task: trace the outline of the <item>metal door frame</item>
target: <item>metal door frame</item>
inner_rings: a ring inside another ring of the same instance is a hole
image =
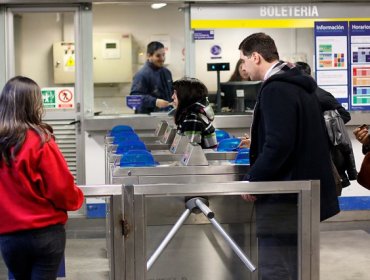
[[[0,47],[0,62],[3,61],[5,67],[0,70],[0,81],[4,84],[7,80],[15,75],[14,31],[14,13],[57,12],[74,12],[74,31],[76,55],[75,98],[76,110],[70,113],[71,119],[77,120],[76,131],[76,150],[77,148],[76,162],[78,171],[76,180],[78,184],[84,184],[86,179],[85,172],[85,133],[84,114],[88,116],[93,114],[93,88],[92,33],[92,4],[45,4],[14,5],[8,4],[0,6],[0,26],[3,25],[0,29],[0,39],[3,39],[3,46]],[[46,118],[59,120],[66,118],[66,112],[47,112]]]

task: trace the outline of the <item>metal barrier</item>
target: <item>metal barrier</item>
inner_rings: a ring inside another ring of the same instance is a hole
[[[241,205],[234,201],[242,201],[239,194],[298,194],[298,260],[299,270],[298,280],[319,280],[319,181],[298,181],[296,182],[260,182],[256,183],[242,182],[190,184],[164,184],[83,186],[82,189],[86,197],[109,197],[111,202],[109,206],[110,210],[110,228],[111,252],[109,252],[111,280],[139,280],[156,279],[163,276],[158,276],[164,271],[173,273],[172,279],[201,279],[191,277],[197,270],[208,269],[210,258],[207,252],[198,252],[191,265],[193,271],[185,271],[183,265],[176,264],[176,259],[190,256],[180,256],[188,254],[189,250],[181,251],[183,239],[177,240],[175,235],[179,232],[186,233],[181,225],[191,226],[191,233],[195,227],[200,228],[206,226],[208,233],[210,224],[225,238],[227,246],[214,248],[213,256],[223,255],[220,259],[224,262],[227,271],[231,270],[235,272],[230,278],[225,277],[225,271],[216,271],[219,275],[215,279],[258,279],[258,265],[256,272],[252,272],[257,262],[255,236],[252,234],[248,235],[249,243],[244,246],[244,251],[229,235],[222,225],[241,223],[253,225],[254,221],[248,212],[247,220],[237,213]],[[234,258],[231,254],[223,252],[229,245],[239,258]],[[180,250],[179,252],[168,249],[170,243]],[[195,208],[206,215],[193,214]],[[204,201],[198,197],[209,200],[209,208]],[[244,271],[238,274],[238,270],[244,270],[238,266],[245,265]],[[243,209],[243,213],[249,207],[248,203],[244,202],[247,208]],[[197,198],[189,203],[193,197]],[[216,214],[217,220],[213,219]],[[214,244],[218,243],[213,239]]]
[[[107,210],[110,214],[105,217],[110,220],[106,224],[110,226],[106,231],[107,236],[106,237],[109,243],[107,247],[109,262],[110,275],[109,280],[117,280],[126,279],[124,275],[124,270],[121,268],[125,261],[125,257],[123,245],[124,245],[124,237],[122,233],[123,224],[122,223],[123,219],[122,212],[122,185],[92,185],[90,186],[80,186],[80,187],[84,194],[85,198],[104,197],[108,198],[109,203],[107,203]]]

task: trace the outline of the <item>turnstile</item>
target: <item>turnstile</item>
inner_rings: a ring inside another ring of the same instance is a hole
[[[166,166],[170,167],[188,165],[190,160],[194,166],[207,165],[211,166],[220,165],[224,166],[224,172],[227,174],[234,173],[234,168],[235,164],[231,164],[236,158],[239,152],[235,151],[216,151],[212,149],[201,149],[200,146],[196,147],[188,142],[188,138],[185,136],[177,134],[169,150],[159,150],[151,151],[154,160],[162,164],[158,167]],[[107,144],[106,153],[105,169],[106,171],[106,183],[112,183],[112,174],[114,167],[118,165],[122,157],[122,154],[116,154],[117,146],[119,145]],[[163,172],[159,170],[154,173]],[[206,160],[206,164],[202,162]]]
[[[251,279],[258,279],[258,257],[256,253],[256,241],[254,229],[253,203],[243,201],[239,195],[247,193],[261,196],[273,194],[284,195],[297,194],[297,206],[298,228],[296,232],[298,239],[297,253],[298,259],[298,280],[319,280],[319,208],[320,194],[318,181],[291,182],[263,182],[253,183],[243,182],[188,184],[160,184],[126,185],[122,187],[121,200],[117,197],[118,185],[106,186],[106,192],[113,194],[111,208],[112,214],[111,218],[112,256],[112,280],[185,279],[189,280],[202,279],[228,280]],[[233,248],[209,218],[216,218],[219,225],[241,250],[241,253],[251,261],[251,267],[245,264]],[[184,219],[184,214],[188,209],[187,202],[200,198],[206,204],[205,199],[209,202],[206,209],[195,201],[196,209]],[[82,187],[85,196],[104,196],[108,194],[99,188]],[[168,243],[162,244],[171,232],[174,233]],[[180,225],[177,231],[173,232],[174,225]],[[257,269],[252,273],[254,265]],[[196,214],[200,212],[207,214]]]
[[[163,130],[163,127],[167,127],[162,135],[160,135],[155,132],[154,135],[149,135],[137,134],[141,141],[143,141],[149,150],[160,150],[169,149],[169,148],[175,137],[176,133],[176,127],[175,127],[171,125],[163,125],[167,123],[165,122],[161,122],[161,128],[156,130],[157,131],[158,130],[159,132]],[[117,135],[113,136],[108,134],[105,138],[105,144],[113,144],[115,138],[119,138],[121,136]],[[128,134],[126,133],[122,133],[121,137],[122,135],[123,137]]]
[[[187,148],[180,161],[168,162],[160,162],[158,166],[152,167],[112,167],[110,182],[113,184],[121,184],[126,185],[131,184],[196,183],[200,186],[204,183],[213,183],[237,181],[241,180],[248,171],[249,165],[238,165],[228,160],[207,160],[203,151],[199,145],[189,143]],[[164,230],[168,230],[173,220],[173,215],[177,215],[184,205],[182,198],[163,198],[159,199],[153,198],[148,200],[148,205],[153,206],[153,208],[148,215],[148,221],[151,226],[148,232],[148,237],[147,244],[153,247],[159,240],[162,236]],[[240,216],[235,213],[233,222],[230,225],[228,221],[226,227],[238,240],[243,244],[243,250],[251,251],[250,240],[251,231],[250,222],[253,214],[252,205],[244,202],[240,204],[240,197],[238,196],[226,203],[223,198],[212,198],[209,205],[218,210],[223,205],[230,203],[234,205],[238,205],[239,210],[249,215],[244,216]],[[206,242],[207,235],[211,229],[209,223],[205,217],[191,217],[189,219],[190,224],[197,220],[196,224],[206,224],[202,227],[186,224],[181,231],[181,235],[186,239],[195,234],[200,236],[194,246],[202,248],[202,244],[206,244],[205,251],[213,251],[212,247],[213,245]],[[163,267],[156,265],[151,270],[149,279],[161,279],[165,276],[162,275]],[[238,275],[245,277],[250,274],[247,270]],[[157,225],[164,222],[169,224],[158,229]],[[185,278],[188,279],[200,279],[200,275],[194,278]],[[225,221],[222,217],[219,222],[224,223]],[[223,214],[227,216],[230,212]],[[237,261],[234,258],[232,262]],[[170,258],[175,257],[171,255]]]

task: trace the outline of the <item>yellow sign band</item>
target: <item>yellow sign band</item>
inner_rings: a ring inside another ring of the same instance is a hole
[[[323,21],[331,21],[329,22],[338,21],[370,21],[370,18],[311,18],[309,19],[241,19],[207,20],[209,19],[201,20],[191,20],[191,29],[205,29],[228,28],[314,28],[314,22]]]

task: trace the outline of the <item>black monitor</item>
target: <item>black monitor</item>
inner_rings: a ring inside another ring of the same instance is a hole
[[[222,107],[227,107],[233,112],[242,112],[250,110],[253,110],[256,102],[258,92],[260,91],[261,81],[233,81],[231,82],[226,82],[220,83],[222,103]],[[244,97],[244,103],[241,101]]]

